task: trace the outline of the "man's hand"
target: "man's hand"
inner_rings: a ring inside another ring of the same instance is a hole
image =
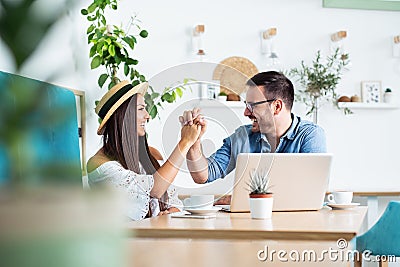
[[[193,144],[188,151],[186,155],[187,163],[188,168],[193,179],[196,183],[201,184],[206,183],[208,176],[208,161],[204,156],[202,152],[201,143],[201,139],[206,130],[207,126],[207,122],[202,115],[199,108],[194,108],[193,110],[189,110],[184,112],[182,116],[178,117],[183,129],[183,128],[192,127],[200,127],[200,132],[197,139]]]
[[[168,210],[163,210],[165,211],[160,211],[158,215],[159,216],[165,215],[170,213],[169,212]]]
[[[184,112],[182,116],[179,116],[179,120],[182,126],[188,125],[192,125],[194,124],[199,125],[201,126],[201,130],[198,140],[200,140],[202,136],[205,132],[207,127],[207,122],[201,113],[199,108],[194,108],[193,110],[189,110],[185,111]]]
[[[194,119],[200,116],[200,110],[199,108],[195,108],[192,110],[188,110],[184,111],[184,112],[182,116],[179,116],[179,120],[182,126],[187,125],[191,125],[194,123]]]

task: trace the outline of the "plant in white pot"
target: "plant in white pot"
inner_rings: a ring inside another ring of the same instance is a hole
[[[264,171],[257,170],[253,170],[250,174],[250,180],[248,183],[250,194],[249,193],[250,200],[249,198],[251,217],[254,219],[268,219],[272,217],[273,197],[273,192],[269,191],[270,187],[269,183],[270,181],[268,176],[268,172]]]
[[[384,102],[387,103],[392,103],[393,101],[393,94],[391,89],[390,88],[386,88],[384,94]]]
[[[218,100],[221,101],[227,101],[227,94],[226,93],[222,91],[222,93],[221,91],[218,95]]]
[[[337,101],[339,97],[336,89],[348,64],[350,63],[348,54],[341,54],[338,48],[333,55],[327,56],[325,61],[321,56],[321,52],[317,50],[317,53],[311,64],[307,65],[302,60],[300,67],[290,69],[288,75],[296,80],[301,85],[301,89],[296,90],[295,95],[297,101],[304,103],[307,107],[307,115],[312,114],[314,123],[318,123],[318,110],[323,101],[331,102],[334,105],[339,109]],[[353,112],[347,107],[343,109],[345,114],[350,114]]]

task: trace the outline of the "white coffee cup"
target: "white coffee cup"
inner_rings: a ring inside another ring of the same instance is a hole
[[[336,204],[351,204],[352,202],[353,196],[353,192],[349,191],[335,191],[337,192],[333,192],[327,196],[327,199],[329,203]]]
[[[214,199],[214,195],[192,195],[191,197],[184,199],[183,203],[184,203],[185,208],[189,209],[210,209],[213,207]]]

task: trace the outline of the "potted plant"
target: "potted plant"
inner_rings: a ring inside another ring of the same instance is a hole
[[[393,101],[393,94],[391,89],[390,88],[386,88],[384,94],[384,102],[387,103],[392,103]]]
[[[250,180],[248,183],[250,193],[249,195],[250,199],[249,200],[251,216],[254,219],[268,219],[272,217],[273,197],[273,193],[269,191],[270,187],[269,183],[270,181],[268,176],[268,172],[262,171],[253,170],[250,174]]]
[[[221,91],[218,95],[218,100],[221,101],[227,101],[227,94],[225,92]]]
[[[338,109],[338,95],[336,91],[336,88],[342,76],[342,74],[349,62],[348,54],[340,54],[337,48],[333,55],[327,57],[324,63],[322,60],[320,51],[317,51],[316,58],[313,60],[311,65],[306,65],[303,60],[300,67],[290,69],[288,75],[294,78],[299,82],[303,89],[297,90],[296,95],[296,100],[304,103],[308,107],[307,115],[312,114],[314,123],[317,123],[318,119],[318,110],[321,99],[333,103]],[[344,108],[344,114],[350,114],[353,112],[348,108]]]

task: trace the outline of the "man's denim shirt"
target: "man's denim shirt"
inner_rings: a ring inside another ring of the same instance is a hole
[[[236,129],[232,135],[224,139],[222,147],[208,158],[208,177],[207,182],[211,182],[219,178],[223,178],[235,168],[236,164],[236,159],[239,153],[269,153],[271,149],[266,137],[259,132],[251,132],[252,125],[243,125]],[[281,138],[275,153],[326,153],[326,142],[324,130],[319,126],[311,122],[303,120],[299,117],[292,114],[292,124],[288,130]]]

